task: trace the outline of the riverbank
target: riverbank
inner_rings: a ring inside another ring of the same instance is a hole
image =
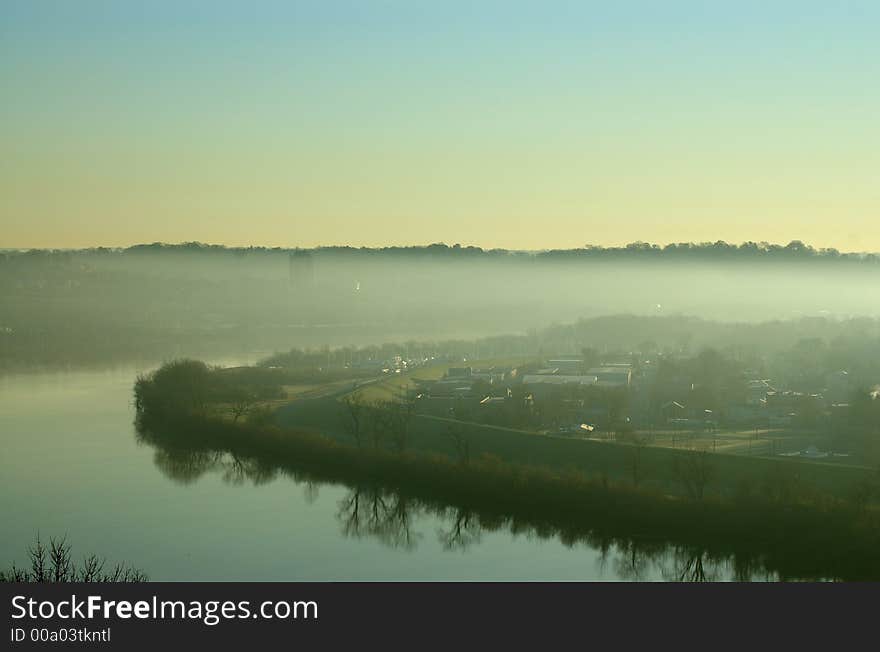
[[[478,512],[486,519],[510,519],[557,532],[566,537],[625,538],[649,542],[669,541],[758,560],[785,578],[880,579],[880,562],[876,554],[880,540],[880,528],[876,511],[829,499],[817,502],[765,498],[757,495],[740,495],[733,499],[707,498],[700,500],[675,497],[579,473],[510,464],[486,455],[463,463],[444,456],[356,448],[314,434],[193,415],[151,415],[148,410],[140,413],[140,429],[147,442],[181,452],[225,451],[265,468],[279,468],[312,475],[316,480],[366,485],[401,491],[433,504],[454,505]]]
[[[631,483],[669,494],[680,494],[687,492],[675,470],[675,461],[689,450],[645,445],[560,436],[415,413],[408,427],[407,450],[432,455],[441,455],[456,459],[460,454],[459,447],[465,442],[471,456],[492,455],[507,463],[544,467],[564,472],[577,472],[592,476],[603,476],[620,483]],[[795,495],[806,497],[824,496],[846,501],[856,497],[877,478],[877,471],[869,468],[788,457],[748,456],[725,453],[710,453],[711,476],[707,478],[704,489],[706,494],[729,498],[741,493],[758,493],[780,497]],[[329,394],[318,399],[286,402],[278,405],[273,418],[279,427],[306,430],[327,436],[342,444],[353,444],[344,404],[336,396]],[[880,499],[879,491],[871,500]]]

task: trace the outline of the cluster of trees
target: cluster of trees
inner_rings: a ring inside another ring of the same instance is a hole
[[[578,320],[568,324],[556,324],[523,336],[516,342],[501,338],[483,341],[483,347],[493,343],[500,347],[506,341],[509,348],[531,338],[533,350],[576,352],[588,347],[605,353],[653,355],[659,353],[693,354],[705,348],[715,348],[736,359],[753,365],[791,350],[794,343],[801,342],[801,354],[808,354],[813,349],[813,356],[829,367],[844,368],[868,354],[875,358],[880,351],[880,320],[869,317],[835,318],[831,317],[807,317],[769,320],[724,322],[683,315],[657,315],[615,314]],[[794,366],[804,368],[807,357],[793,360]],[[783,360],[779,358],[774,366],[782,366]]]
[[[795,389],[820,387],[829,373],[846,369],[855,383],[867,386],[880,381],[880,320],[869,318],[837,319],[818,317],[755,323],[726,323],[685,316],[645,316],[620,314],[579,320],[570,324],[553,326],[519,335],[500,335],[473,339],[417,340],[391,341],[380,345],[332,347],[326,346],[309,349],[296,348],[284,353],[278,353],[260,362],[260,366],[305,367],[340,367],[372,360],[387,360],[397,355],[416,358],[436,357],[444,360],[545,357],[555,354],[573,354],[584,360],[584,369],[600,365],[602,359],[631,360],[636,365],[640,359],[660,356],[690,358],[714,349],[715,360],[706,359],[694,362],[729,375],[731,365],[757,371]]]
[[[571,384],[555,388],[551,391],[533,397],[531,409],[522,409],[523,396],[530,396],[525,388],[521,386],[512,388],[513,408],[509,413],[509,425],[517,427],[553,427],[570,426],[576,418],[587,418],[578,414],[589,414],[593,416],[587,420],[609,432],[622,433],[629,429],[627,418],[630,413],[631,393],[627,388],[584,386]]]
[[[728,405],[745,402],[747,390],[744,375],[745,365],[741,362],[726,356],[716,349],[705,349],[691,357],[662,356],[658,358],[657,371],[650,388],[652,416],[659,414],[661,406],[671,401],[686,401],[718,414]],[[686,395],[681,394],[682,387],[690,387]]]
[[[641,241],[633,242],[621,247],[606,247],[587,245],[582,249],[556,250],[544,253],[545,256],[612,257],[637,257],[698,259],[702,258],[711,259],[725,258],[751,261],[756,260],[802,260],[806,259],[855,260],[876,262],[880,260],[875,254],[843,253],[833,248],[823,248],[817,249],[799,240],[794,240],[785,245],[772,243],[748,241],[738,244],[718,240],[714,242],[654,244]]]
[[[766,369],[774,378],[778,378],[787,385],[808,390],[823,386],[829,374],[846,370],[849,382],[866,388],[880,383],[880,334],[876,325],[865,320],[859,320],[848,330],[827,338],[813,336],[800,338],[790,347],[769,358]]]
[[[283,397],[284,374],[277,370],[249,367],[227,369],[213,368],[201,361],[186,359],[181,359],[166,363],[153,372],[138,376],[134,386],[135,408],[140,413],[148,411],[156,415],[204,414],[218,405],[226,405],[235,421],[251,412],[259,402]]]

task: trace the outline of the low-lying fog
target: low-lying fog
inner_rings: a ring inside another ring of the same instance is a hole
[[[391,340],[433,340],[519,333],[585,318],[622,313],[649,316],[683,315],[724,322],[759,322],[807,317],[845,318],[880,315],[880,264],[874,257],[860,258],[777,249],[776,256],[706,248],[692,255],[637,255],[625,250],[592,252],[588,250],[539,254],[496,252],[440,246],[401,250],[322,249],[310,251],[259,249],[237,250],[191,245],[63,252],[9,252],[0,255],[0,348],[6,358],[49,359],[58,349],[111,350],[132,347],[166,356],[215,345],[275,350],[293,346],[358,345]],[[166,352],[161,341],[175,341],[174,351]]]

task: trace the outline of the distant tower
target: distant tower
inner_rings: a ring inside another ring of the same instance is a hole
[[[313,256],[311,252],[297,250],[289,254],[289,283],[291,288],[305,288],[313,286],[315,282],[315,268]]]

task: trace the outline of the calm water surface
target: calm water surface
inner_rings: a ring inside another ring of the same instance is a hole
[[[4,526],[0,544],[0,565],[25,562],[25,551],[38,531],[45,537],[67,534],[76,554],[95,552],[113,561],[128,561],[156,580],[567,580],[669,579],[688,574],[696,561],[670,552],[661,559],[635,560],[627,551],[615,548],[602,552],[581,543],[569,547],[557,539],[512,533],[506,529],[491,532],[470,530],[450,544],[455,516],[430,514],[418,509],[407,515],[406,536],[385,529],[352,528],[349,506],[354,493],[346,486],[300,484],[285,475],[260,484],[215,470],[186,483],[169,478],[156,463],[157,450],[137,443],[133,426],[132,385],[137,373],[150,368],[145,364],[102,371],[44,372],[0,376],[0,479],[0,517]],[[729,579],[733,572],[727,563],[706,564],[698,570],[713,579]]]

